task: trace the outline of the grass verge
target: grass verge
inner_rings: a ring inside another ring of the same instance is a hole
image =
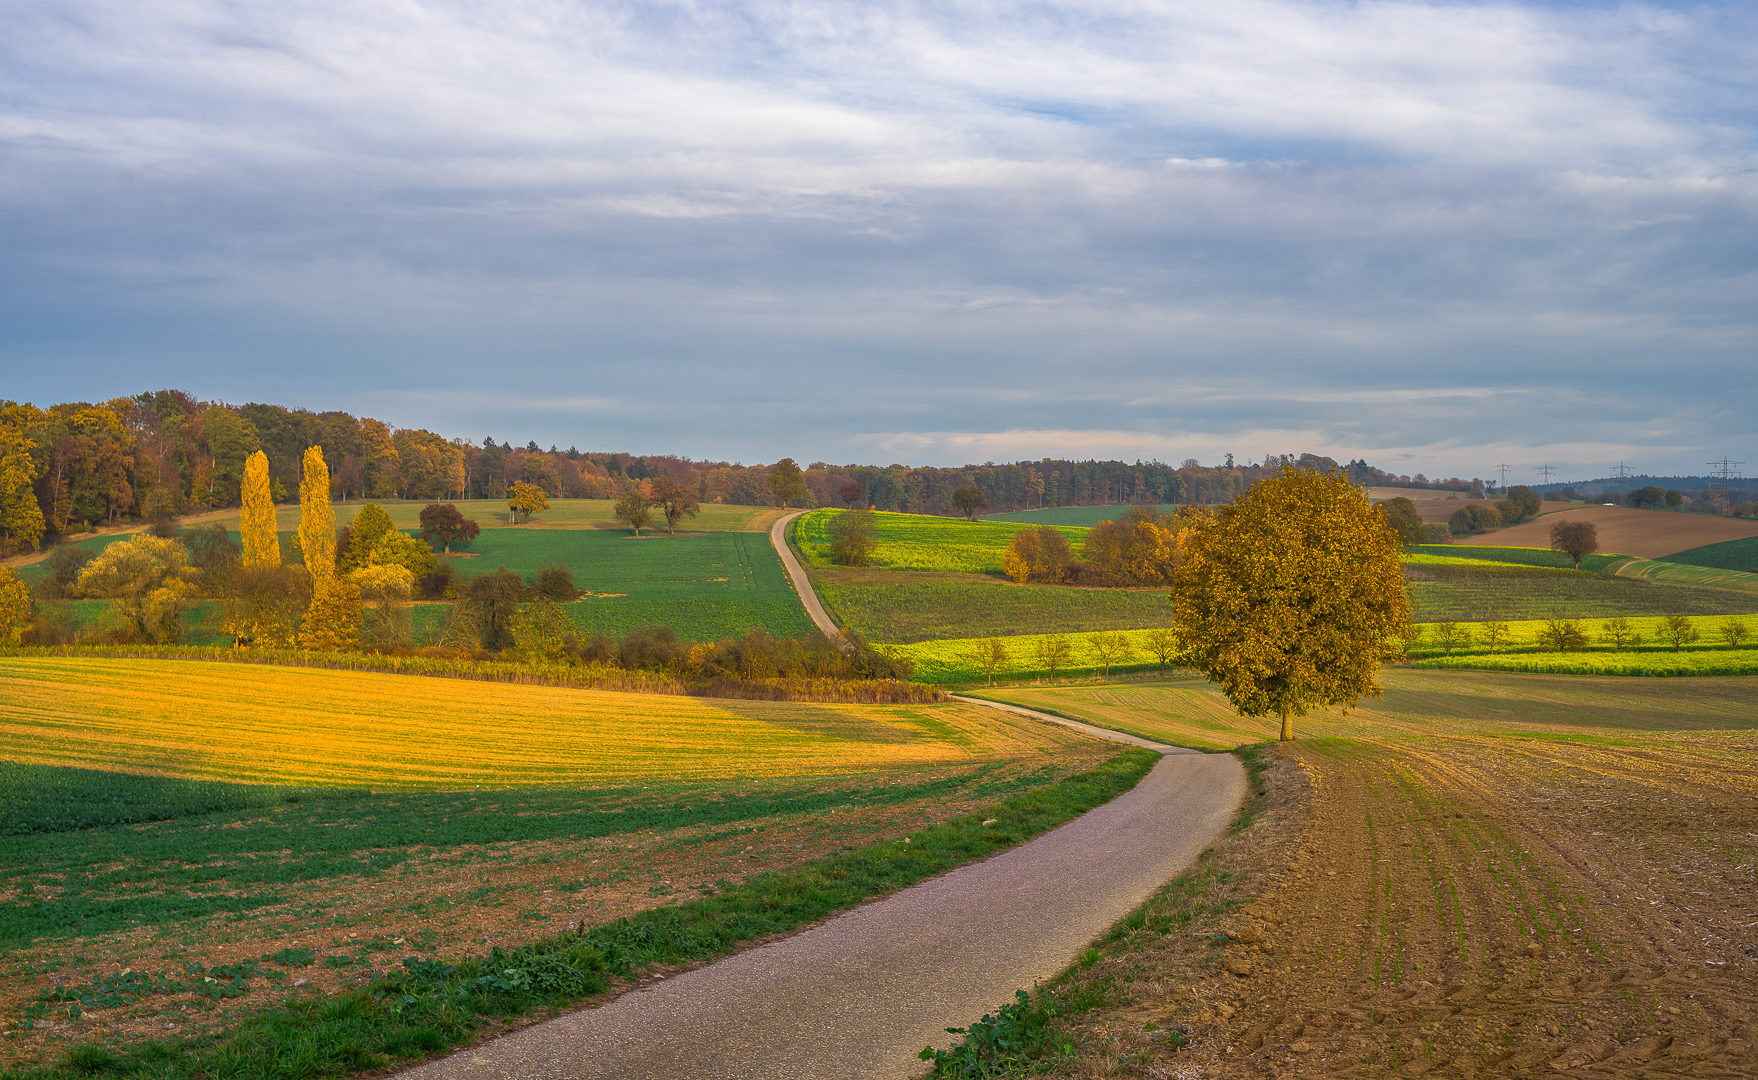
[[[768,873],[689,903],[656,910],[453,963],[437,958],[409,957],[352,992],[300,998],[242,1017],[236,1027],[223,1035],[156,1040],[124,1049],[90,1044],[74,1047],[54,1066],[0,1072],[0,1080],[51,1080],[102,1075],[150,1077],[156,1080],[218,1076],[269,1076],[290,1080],[347,1075],[440,1054],[526,1015],[556,1010],[610,992],[655,965],[691,965],[711,961],[753,941],[803,928],[841,910],[1023,842],[1131,789],[1160,758],[1157,753],[1130,748],[1087,772],[1007,800],[985,812],[966,815],[918,831],[909,838],[871,844],[785,872]],[[100,1001],[103,988],[59,987],[46,994],[75,1017],[88,997]]]
[[[1187,1044],[1188,1027],[1164,1015],[1164,1000],[1171,985],[1218,969],[1228,935],[1219,923],[1254,899],[1301,828],[1306,782],[1298,767],[1270,744],[1255,744],[1235,751],[1248,773],[1248,796],[1228,830],[1185,871],[1099,938],[1076,962],[1047,984],[1016,993],[1016,1001],[962,1029],[947,1029],[961,1038],[949,1050],[924,1049],[922,1059],[934,1062],[936,1078],[982,1078],[1039,1075],[1111,1075],[1130,1065],[1142,1066]]]

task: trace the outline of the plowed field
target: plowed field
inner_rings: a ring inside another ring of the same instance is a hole
[[[1483,534],[1478,542],[1495,545],[1544,547],[1548,545],[1551,526],[1560,521],[1586,521],[1595,524],[1600,551],[1654,558],[1710,544],[1758,536],[1758,520],[1612,506],[1593,505],[1549,512],[1523,524]]]
[[[1436,1076],[1755,1077],[1758,1066],[1758,679],[1632,680],[1494,675],[1430,678],[1426,672],[1389,671],[1384,702],[1303,722],[1299,741],[1274,747],[1282,766],[1266,774],[1270,801],[1256,824],[1217,847],[1205,903],[1184,933],[1138,931],[1076,980],[1113,998],[1081,1025],[1082,1055],[1057,1075],[1239,1078]],[[1200,733],[1220,742],[1250,735],[1256,721],[1225,719],[1194,679],[1164,685],[1062,693],[1057,708],[1148,733]],[[1173,1051],[1162,1036],[1178,1027],[1190,1045]]]

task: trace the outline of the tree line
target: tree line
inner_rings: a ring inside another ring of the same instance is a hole
[[[38,549],[43,543],[125,520],[156,521],[241,505],[246,461],[259,451],[266,458],[269,496],[277,505],[302,496],[305,450],[316,446],[325,461],[329,500],[508,500],[514,513],[530,514],[536,497],[619,499],[637,493],[675,528],[679,505],[856,506],[923,514],[972,513],[972,492],[993,512],[1064,506],[1224,503],[1286,465],[1325,472],[1339,466],[1321,455],[1265,454],[1260,460],[1205,466],[1190,458],[1175,466],[1157,461],[1044,459],[946,468],[813,463],[803,468],[789,457],[768,465],[540,447],[534,440],[521,447],[489,437],[477,442],[336,411],[203,401],[184,391],[164,390],[98,402],[63,403],[46,408],[0,400],[0,555]],[[1478,482],[1393,476],[1356,461],[1342,468],[1354,482],[1470,487]]]

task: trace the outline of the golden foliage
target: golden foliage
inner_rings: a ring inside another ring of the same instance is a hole
[[[31,599],[27,588],[11,567],[0,567],[0,646],[15,647],[20,645],[23,631],[31,625],[32,612]]]
[[[180,636],[182,614],[195,592],[196,569],[188,565],[186,548],[175,540],[143,534],[110,545],[87,566],[78,578],[77,590],[87,596],[111,599],[114,612],[129,622],[141,637],[160,642],[176,642]]]
[[[299,566],[272,566],[259,564],[242,566],[231,577],[224,604],[223,630],[235,637],[235,646],[280,649],[294,648],[297,643],[300,620],[311,598],[311,578]]]
[[[1283,739],[1294,737],[1291,717],[1338,704],[1353,706],[1362,696],[1377,696],[1379,663],[1402,655],[1401,639],[1410,634],[1408,593],[1402,576],[1399,536],[1359,490],[1340,474],[1322,474],[1288,468],[1235,499],[1189,537],[1185,564],[1176,574],[1172,603],[1186,661],[1218,683],[1242,716],[1280,715]]]
[[[362,624],[360,590],[353,582],[332,572],[314,583],[313,598],[300,629],[298,642],[302,648],[318,651],[342,652],[358,650]]]
[[[1207,510],[1196,507],[1182,507],[1174,514],[1162,515],[1149,508],[1137,506],[1118,520],[1099,522],[1088,534],[1083,544],[1081,578],[1084,583],[1132,586],[1170,585],[1177,567],[1183,563],[1185,546],[1192,530],[1207,519]]]
[[[535,484],[519,482],[512,485],[508,496],[509,506],[514,515],[528,521],[533,514],[547,510],[550,506],[543,490]]]
[[[335,571],[335,534],[334,513],[330,503],[330,484],[329,471],[319,446],[311,446],[305,453],[303,459],[303,478],[300,491],[301,513],[299,540],[305,563],[315,585],[333,576]]]
[[[275,507],[270,491],[269,468],[266,454],[260,449],[246,459],[241,494],[240,528],[245,566],[280,566],[281,560]]]
[[[1060,582],[1066,577],[1075,560],[1066,536],[1054,526],[1043,525],[1032,528],[1021,529],[1013,535],[1002,557],[1003,571],[1018,584],[1029,581]]]

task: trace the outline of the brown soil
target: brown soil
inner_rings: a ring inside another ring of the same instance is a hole
[[[1575,506],[1546,513],[1530,522],[1483,534],[1460,542],[1498,546],[1548,547],[1551,525],[1563,520],[1593,522],[1597,532],[1600,552],[1655,558],[1710,544],[1758,536],[1758,520],[1650,509],[1611,506]]]
[[[1244,905],[1163,939],[1142,931],[1082,979],[1113,978],[1129,988],[1118,1008],[1097,1010],[1085,1027],[1086,1052],[1064,1072],[1086,1076],[1212,1077],[1547,1076],[1582,1077],[1758,1076],[1758,896],[1753,891],[1758,855],[1758,736],[1707,732],[1553,738],[1440,735],[1310,739],[1276,748],[1282,769],[1270,773],[1272,792],[1300,791],[1213,854],[1208,910],[1227,912],[1230,895]],[[1189,1035],[1189,1047],[1170,1051],[1163,1032],[1177,1025]]]

